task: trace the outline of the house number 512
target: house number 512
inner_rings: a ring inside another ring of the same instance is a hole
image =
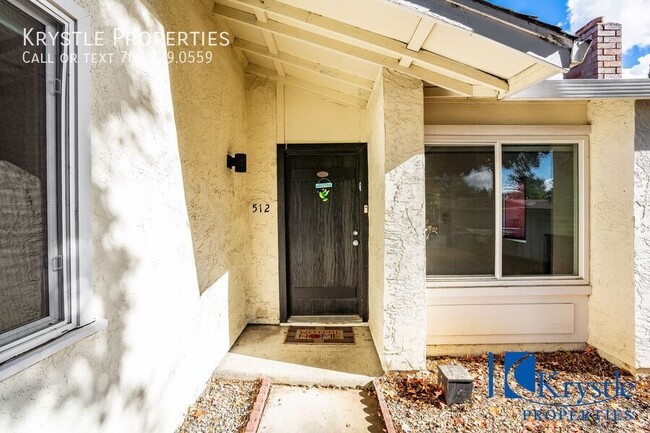
[[[254,204],[253,203],[252,208],[253,213],[269,213],[270,211],[270,205],[268,204]]]

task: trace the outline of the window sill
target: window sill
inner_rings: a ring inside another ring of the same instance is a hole
[[[505,278],[498,280],[494,278],[469,277],[463,278],[454,278],[442,277],[438,278],[432,277],[427,277],[426,288],[475,288],[479,287],[490,288],[502,288],[506,287],[522,289],[527,289],[533,287],[579,287],[590,287],[589,280],[579,277],[561,277],[539,278],[532,277],[510,278]]]
[[[98,332],[107,328],[107,320],[97,320],[89,324],[72,330],[52,340],[0,365],[0,382],[18,373],[19,372],[32,366],[62,350],[83,340]]]
[[[519,297],[542,296],[589,296],[592,292],[591,285],[572,286],[568,285],[560,286],[543,286],[535,285],[514,287],[512,286],[473,286],[469,284],[464,287],[441,287],[437,285],[431,286],[427,284],[427,297],[436,298],[471,297],[492,297],[515,296]]]

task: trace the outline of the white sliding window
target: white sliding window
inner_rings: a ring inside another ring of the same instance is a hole
[[[61,157],[57,128],[60,106],[58,97],[51,87],[60,79],[62,68],[58,63],[24,62],[23,29],[31,29],[35,32],[57,32],[56,24],[27,9],[23,9],[6,2],[0,2],[0,38],[3,48],[0,54],[0,298],[0,345],[5,346],[61,322],[64,318],[64,294],[62,282],[61,229]],[[59,47],[50,43],[29,48],[29,58],[56,59]]]
[[[47,343],[94,320],[90,307],[90,230],[89,218],[90,158],[88,136],[88,87],[89,67],[81,63],[61,63],[73,53],[78,55],[80,49],[76,44],[62,45],[52,36],[60,32],[72,32],[89,28],[89,22],[81,9],[68,0],[49,1],[45,0],[0,0],[0,377],[5,369],[14,371],[18,358]],[[49,36],[38,39],[36,34]],[[29,35],[31,42],[25,40],[25,35]]]
[[[484,141],[478,142],[453,141],[427,146],[426,163],[427,273],[430,280],[490,280],[515,283],[524,281],[575,280],[584,278],[584,246],[581,234],[584,226],[584,142],[580,141]]]

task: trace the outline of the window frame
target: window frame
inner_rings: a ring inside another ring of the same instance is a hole
[[[589,171],[589,126],[518,126],[441,125],[441,126],[425,126],[425,149],[435,147],[494,147],[495,161],[495,276],[446,276],[426,275],[426,288],[472,287],[547,286],[581,286],[589,284],[589,183],[587,178]],[[503,226],[502,179],[502,148],[504,144],[538,145],[577,144],[578,180],[578,272],[576,276],[502,276],[502,230]]]
[[[48,91],[46,128],[50,131],[56,131],[54,144],[50,143],[52,134],[48,132],[47,156],[48,180],[48,231],[52,229],[49,222],[55,219],[59,237],[54,244],[48,235],[48,270],[43,270],[60,281],[58,290],[62,298],[62,320],[37,331],[30,332],[53,318],[47,317],[20,327],[5,334],[5,341],[18,332],[26,335],[0,347],[0,377],[4,369],[16,370],[16,361],[29,352],[33,355],[33,351],[62,336],[92,323],[96,320],[92,305],[92,259],[90,210],[91,200],[90,117],[90,65],[83,61],[73,63],[58,63],[60,83],[53,81],[51,72],[46,74]],[[7,0],[10,4],[34,17],[48,26],[54,24],[63,32],[76,32],[89,33],[91,29],[89,15],[71,0]],[[80,59],[84,59],[90,48],[80,44],[57,47],[59,53],[74,54]],[[54,264],[50,256],[55,249],[62,258],[60,272],[53,272]],[[49,206],[53,196],[58,199],[57,206]],[[56,107],[56,114],[53,118],[48,112]],[[53,286],[48,282],[50,294]],[[52,158],[52,150],[58,157]]]

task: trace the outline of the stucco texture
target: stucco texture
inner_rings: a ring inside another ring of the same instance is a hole
[[[377,81],[368,104],[368,169],[369,193],[368,197],[369,213],[369,259],[368,263],[369,271],[369,290],[368,294],[369,312],[368,323],[377,352],[383,365],[385,361],[382,356],[384,349],[384,257],[385,250],[384,239],[385,211],[385,149],[386,141],[384,111],[383,71],[378,77]]]
[[[276,324],[280,321],[279,302],[279,281],[277,191],[276,107],[276,81],[249,75],[247,79],[247,98],[246,102],[248,119],[247,138],[248,174],[246,175],[248,203],[252,210],[253,203],[265,209],[269,205],[269,212],[249,212],[249,233],[247,237],[250,241],[249,250],[251,254],[247,260],[248,266],[248,280],[246,288],[247,318],[250,323]]]
[[[345,106],[305,91],[285,86],[283,82],[249,75],[247,79],[247,137],[248,173],[246,177],[247,202],[250,208],[255,204],[264,206],[269,205],[269,212],[254,213],[249,210],[249,247],[250,255],[247,259],[249,267],[246,291],[248,322],[256,324],[279,324],[280,318],[279,267],[278,239],[279,235],[277,191],[277,143],[355,143],[365,141],[365,110]]]
[[[97,295],[98,316],[108,318],[109,328],[0,383],[0,432],[171,432],[179,427],[183,414],[246,323],[245,290],[248,280],[248,220],[245,176],[226,170],[226,154],[246,146],[246,91],[244,67],[230,48],[213,48],[214,62],[209,65],[168,65],[164,44],[131,47],[134,54],[132,62],[92,65],[92,203],[94,288]],[[94,29],[110,35],[115,27],[127,32],[153,31],[219,31],[204,1],[78,0],[91,15]],[[93,48],[94,52],[117,53],[123,48],[109,45]]]
[[[588,108],[589,119],[592,125],[592,132],[590,140],[590,217],[591,273],[592,294],[589,301],[589,343],[596,347],[606,356],[623,365],[635,367],[635,330],[634,313],[635,301],[634,278],[634,216],[633,212],[634,190],[634,101],[590,101]]]
[[[636,132],[635,153],[634,188],[635,252],[634,270],[636,291],[636,306],[635,311],[636,333],[636,367],[642,369],[650,369],[650,101],[636,101],[636,109],[635,128]]]
[[[371,100],[369,120],[369,188],[371,195],[369,221],[371,255],[369,263],[371,277],[369,293],[371,310],[370,325],[382,365],[389,370],[411,370],[424,368],[426,343],[425,332],[425,272],[424,155],[423,82],[398,73],[383,69],[375,85],[382,89],[375,89]],[[384,272],[374,275],[382,267]]]

